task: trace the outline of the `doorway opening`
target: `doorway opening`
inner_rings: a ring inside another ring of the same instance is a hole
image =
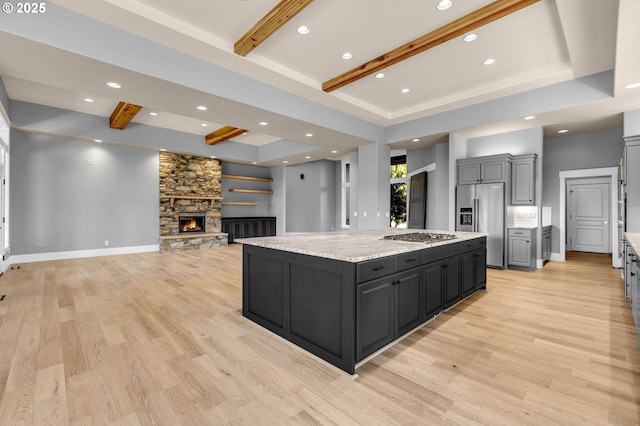
[[[399,156],[395,156],[391,158],[390,173],[390,227],[407,228],[407,173],[406,154]]]
[[[566,224],[566,251],[573,251],[599,253],[610,253],[611,249],[610,226],[609,226],[611,210],[610,206],[611,200],[609,179],[605,176],[595,178],[583,178],[567,179],[566,184]]]
[[[615,220],[617,213],[617,189],[618,167],[603,168],[559,171],[559,201],[558,199],[559,211],[560,244],[559,246],[560,252],[557,260],[562,261],[566,261],[567,239],[567,222],[565,219],[567,216],[567,180],[573,179],[602,177],[607,178],[610,186],[609,223],[607,224],[609,228],[611,256],[612,267],[618,268],[621,267],[621,261],[619,253],[619,248],[617,243],[619,236],[617,225]]]

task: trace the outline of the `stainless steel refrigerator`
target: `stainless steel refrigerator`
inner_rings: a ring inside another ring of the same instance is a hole
[[[487,267],[505,269],[505,236],[506,232],[505,219],[506,214],[505,193],[505,183],[487,183],[485,184],[458,185],[456,192],[456,230],[460,231],[489,233],[487,240]]]

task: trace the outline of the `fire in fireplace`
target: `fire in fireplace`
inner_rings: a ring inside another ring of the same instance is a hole
[[[179,217],[179,233],[205,233],[205,215],[186,215]]]

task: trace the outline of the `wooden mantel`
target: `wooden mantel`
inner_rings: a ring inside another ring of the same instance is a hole
[[[200,196],[180,195],[174,194],[172,195],[164,195],[159,197],[162,199],[169,199],[172,206],[175,204],[175,200],[178,199],[202,200],[207,200],[211,203],[209,204],[213,206],[213,202],[217,200],[222,200],[222,197],[216,196]]]

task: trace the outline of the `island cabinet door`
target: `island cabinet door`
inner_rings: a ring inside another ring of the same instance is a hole
[[[486,287],[486,249],[481,249],[474,252],[474,258],[475,275],[474,273],[475,281],[475,289],[478,290]]]
[[[386,345],[394,339],[394,276],[390,275],[371,281],[357,285],[357,315],[356,348],[356,359],[360,360]]]
[[[443,262],[434,262],[424,266],[422,270],[423,278],[423,301],[424,319],[427,321],[442,311],[444,306],[443,289]]]
[[[457,256],[448,258],[444,261],[443,265],[445,296],[445,308],[449,307],[461,300],[461,263],[460,256]]]
[[[397,338],[421,324],[422,320],[421,309],[421,301],[422,279],[421,268],[418,267],[396,274],[394,283],[395,291],[395,337]]]
[[[475,253],[471,252],[472,253],[466,253],[461,256],[461,284],[462,298],[474,292],[475,290]]]

